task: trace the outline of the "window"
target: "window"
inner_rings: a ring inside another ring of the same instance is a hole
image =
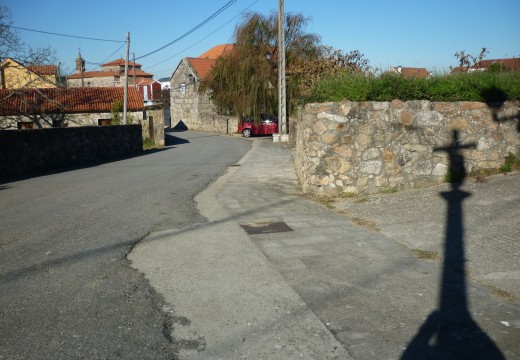
[[[111,125],[112,121],[111,119],[98,119],[98,126],[109,126]]]
[[[184,83],[183,82],[180,86],[180,91],[183,95],[186,91],[186,84]]]

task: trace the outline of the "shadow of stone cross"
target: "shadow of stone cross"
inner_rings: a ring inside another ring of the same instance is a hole
[[[445,238],[443,254],[443,265],[440,285],[439,308],[431,313],[416,335],[410,342],[402,355],[401,360],[424,359],[497,359],[504,359],[503,355],[499,349],[489,337],[472,318],[468,308],[466,284],[466,275],[465,262],[463,201],[472,194],[459,189],[467,175],[461,150],[475,147],[475,144],[460,145],[459,132],[454,130],[450,146],[437,148],[434,150],[448,152],[449,158],[449,171],[452,177],[451,190],[440,194],[447,201],[447,206]]]
[[[464,181],[467,176],[466,169],[464,163],[464,158],[462,154],[462,149],[468,149],[477,148],[475,143],[466,144],[462,145],[459,138],[460,136],[458,130],[453,130],[452,135],[452,140],[449,146],[443,147],[438,147],[434,148],[434,151],[440,151],[447,152],[448,156],[449,164],[448,173],[452,187],[459,187]]]

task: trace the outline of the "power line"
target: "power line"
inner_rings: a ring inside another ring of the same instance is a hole
[[[103,64],[107,61],[116,53],[124,46],[126,42],[125,42],[117,49],[104,60],[103,61],[98,63],[94,62],[86,62],[87,64],[92,65],[98,65],[98,66]]]
[[[72,35],[56,33],[44,31],[25,28],[9,25],[4,25],[4,26],[19,30],[29,31],[34,32],[41,33],[58,36],[74,38],[81,39],[97,41],[112,42],[125,43],[125,41],[119,40],[102,39],[96,38],[85,37]]]
[[[209,34],[198,41],[187,47],[175,54],[171,56],[166,59],[155,64],[147,67],[147,69],[150,69],[167,61],[181,54],[187,50],[191,48],[200,43],[211,36],[224,27],[243,14],[255,4],[260,0],[255,0],[247,7],[238,14],[225,23],[214,31]]]
[[[237,1],[238,0],[231,0],[218,10],[202,22],[187,32],[176,39],[165,45],[153,51],[141,56],[136,58],[136,60],[138,60],[153,54],[164,49],[165,48],[177,42],[186,37],[213,19]]]

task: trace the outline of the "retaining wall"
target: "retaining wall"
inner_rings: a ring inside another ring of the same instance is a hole
[[[142,130],[141,125],[125,125],[121,126],[106,126],[100,127],[96,126],[63,128],[53,128],[26,130],[20,130],[0,131],[0,176],[29,174],[40,171],[61,168],[81,164],[99,161],[105,161],[128,155],[142,152]]]
[[[340,191],[352,193],[377,193],[387,189],[416,187],[443,182],[454,168],[450,161],[455,153],[460,158],[467,173],[478,170],[496,168],[503,164],[505,156],[510,152],[520,157],[520,104],[509,102],[496,106],[478,102],[457,102],[401,101],[395,100],[391,102],[349,102],[310,104],[305,106],[291,136],[295,136],[295,168],[304,193],[336,193]]]

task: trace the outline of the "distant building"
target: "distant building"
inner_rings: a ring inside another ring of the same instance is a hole
[[[67,77],[67,83],[69,87],[123,87],[125,84],[125,61],[123,58],[107,63],[101,65],[102,70],[96,71],[85,71],[85,62],[80,53],[76,61],[76,73]],[[131,61],[129,61],[128,68],[128,82],[129,86],[133,86],[145,81],[153,81],[153,74],[145,72],[141,69],[142,65]]]
[[[11,58],[7,58],[0,65],[1,88],[4,89],[39,88],[53,88],[57,87],[57,66],[53,65],[37,65],[25,66],[19,62]]]
[[[423,79],[430,78],[432,74],[425,68],[406,67],[398,66],[397,67],[393,67],[388,71],[391,73],[401,76],[405,78],[412,78]]]
[[[146,106],[154,105],[162,103],[162,88],[160,82],[146,79],[137,84],[137,89],[141,94],[144,100]]]
[[[170,87],[170,78],[162,78],[157,81],[161,84],[161,89],[169,89]]]
[[[464,67],[458,67],[454,68],[451,72],[452,74],[461,73],[469,73],[477,71],[485,71],[494,65],[497,66],[497,65],[503,70],[509,72],[520,72],[520,58],[507,58],[503,59],[494,59],[482,60],[474,66]]]

